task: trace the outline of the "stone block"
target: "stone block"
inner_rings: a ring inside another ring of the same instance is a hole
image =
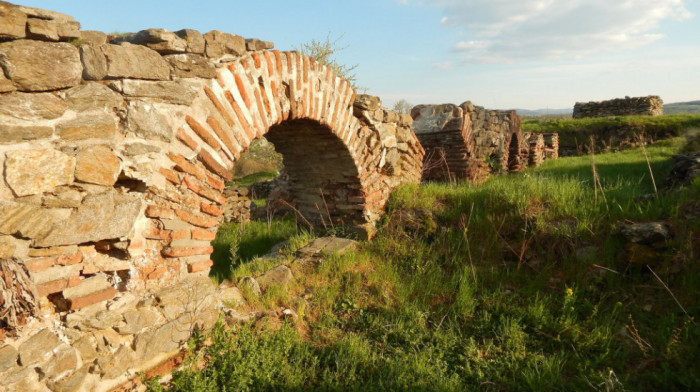
[[[50,91],[75,86],[80,83],[83,69],[78,50],[75,46],[65,43],[56,43],[28,40],[20,40],[0,43],[0,66],[4,69],[6,77],[21,91]]]
[[[142,143],[132,143],[124,146],[123,155],[129,157],[151,153],[158,153],[161,151],[160,147],[148,144]]]
[[[97,352],[95,339],[90,335],[85,335],[71,344],[79,353],[83,363],[89,363],[97,357]]]
[[[117,117],[102,112],[84,113],[72,120],[59,123],[56,127],[56,133],[61,139],[70,140],[101,139],[106,140],[111,139],[117,135]]]
[[[144,359],[151,358],[161,353],[175,351],[181,347],[191,335],[191,329],[192,325],[187,322],[187,317],[182,317],[171,321],[159,327],[150,329],[135,336],[134,343],[134,349],[138,358]]]
[[[43,329],[19,346],[19,358],[21,366],[29,366],[33,364],[42,362],[48,359],[53,353],[54,349],[58,348],[62,343],[56,335],[48,329]]]
[[[11,151],[6,154],[5,167],[5,180],[10,187],[17,196],[23,196],[37,194],[52,190],[58,186],[73,183],[73,172],[75,168],[75,158],[56,150],[48,149],[46,150],[27,150]]]
[[[103,80],[107,75],[108,69],[107,60],[102,50],[105,45],[100,45],[91,43],[87,43],[80,46],[79,50],[81,62],[83,67],[82,76],[85,80]]]
[[[35,18],[28,18],[26,27],[27,29],[27,38],[40,40],[45,41],[59,41],[58,28],[58,23],[50,20],[39,19]]]
[[[110,186],[114,185],[120,172],[120,160],[108,147],[100,145],[94,145],[80,149],[76,157],[75,172],[75,180],[99,185]]]
[[[0,348],[0,373],[4,372],[12,368],[17,365],[18,355],[18,351],[13,347],[9,345],[5,345]]]
[[[260,286],[256,279],[251,277],[242,277],[238,282],[238,286],[247,291],[256,297],[262,295],[262,291]]]
[[[241,56],[246,53],[246,48],[245,39],[237,35],[225,33],[217,30],[213,30],[203,35],[206,42],[205,53],[207,57],[214,58],[218,58],[227,55]]]
[[[31,274],[32,281],[36,284],[39,285],[49,282],[64,280],[79,276],[82,266],[83,265],[78,264],[66,266],[55,266],[32,273]]]
[[[145,30],[142,30],[137,33],[129,35],[123,38],[124,40],[133,44],[143,45],[161,54],[183,53],[187,51],[188,42],[174,33],[165,29],[149,29]]]
[[[107,112],[112,112],[120,108],[123,104],[123,100],[122,96],[116,93],[108,87],[102,84],[95,82],[89,82],[71,89],[66,92],[66,102],[71,109],[80,112],[85,112],[102,108]]]
[[[123,335],[134,335],[140,333],[145,329],[158,324],[161,321],[162,317],[158,311],[153,308],[142,308],[142,309],[126,311],[123,315],[124,321],[124,325],[116,328],[116,331]]]
[[[186,52],[191,53],[199,54],[203,54],[205,50],[206,41],[201,33],[195,30],[189,29],[183,29],[175,32],[175,34],[179,37],[183,39],[187,42],[187,47]]]
[[[57,32],[60,40],[65,41],[69,40],[80,39],[82,35],[80,31],[80,23],[73,21],[62,21],[57,23]]]
[[[86,364],[76,371],[69,375],[58,380],[49,380],[48,385],[52,392],[77,392],[81,390],[87,379],[91,365],[92,364]]]
[[[218,297],[223,304],[227,306],[236,307],[246,306],[246,301],[240,289],[236,287],[229,287],[223,289],[218,293]]]
[[[127,194],[121,194],[114,190],[86,196],[82,205],[67,218],[60,227],[53,230],[45,237],[36,241],[35,246],[46,247],[51,246],[79,244],[89,242],[94,242],[106,239],[125,238],[130,234],[140,210],[142,202],[139,196]]]
[[[42,198],[42,206],[49,208],[76,208],[80,206],[83,197],[79,191],[66,187],[62,187],[54,190],[52,195],[47,195]]]
[[[128,106],[127,125],[129,130],[138,136],[152,140],[161,140],[169,143],[173,137],[173,130],[169,125],[167,117],[159,112],[154,105],[136,101],[131,101]]]
[[[216,78],[216,67],[207,58],[199,54],[193,54],[188,53],[184,54],[165,55],[164,58],[171,66],[172,76],[180,78],[192,78],[196,77],[203,78]]]
[[[0,5],[0,39],[15,39],[24,38],[26,34],[27,15],[16,6],[10,3],[2,2]]]
[[[53,128],[46,126],[17,126],[0,124],[0,144],[5,144],[18,143],[26,141],[48,138],[53,135]]]
[[[66,219],[68,215],[65,210],[51,209],[42,209],[35,206],[0,200],[0,233],[32,239],[38,238],[42,238],[50,232],[55,227],[56,223]]]
[[[107,60],[107,78],[127,78],[157,80],[168,80],[170,76],[170,69],[167,62],[155,51],[144,46],[127,43],[123,43],[119,45],[107,44],[100,47]]]
[[[89,30],[85,31],[80,31],[80,39],[84,41],[87,44],[92,44],[101,45],[107,43],[107,34],[99,31],[92,31]]]
[[[198,95],[198,86],[193,83],[185,81],[148,81],[127,79],[122,81],[122,92],[125,96],[132,97],[154,98],[161,101],[175,104],[186,105],[191,105],[194,100]]]
[[[120,346],[114,354],[106,357],[99,358],[97,362],[101,370],[101,375],[106,379],[114,379],[125,373],[129,367],[135,365],[136,356],[135,352],[130,348],[125,346]]]
[[[40,378],[56,379],[76,370],[78,363],[77,351],[69,345],[62,344],[54,350],[54,354],[46,362],[39,365],[38,367],[41,371]]]
[[[0,95],[0,114],[22,120],[49,120],[59,118],[67,109],[65,102],[52,93],[32,93],[12,92],[14,93]],[[4,126],[12,126],[5,123]]]

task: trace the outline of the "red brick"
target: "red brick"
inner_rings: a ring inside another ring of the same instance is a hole
[[[143,279],[148,280],[152,280],[159,279],[165,276],[168,271],[166,267],[162,266],[151,267],[143,268],[139,269],[139,276]]]
[[[181,155],[172,153],[167,153],[168,157],[175,163],[175,168],[180,171],[186,173],[190,174],[199,179],[204,180],[206,177],[206,171],[203,169],[191,163],[185,158]]]
[[[36,291],[38,296],[46,296],[50,294],[59,292],[68,287],[69,287],[69,278],[65,279],[62,279],[39,284],[35,286]]]
[[[74,310],[78,309],[94,304],[111,299],[117,294],[117,290],[111,287],[108,288],[83,297],[68,300],[69,308],[68,310]]]
[[[194,273],[202,271],[209,270],[212,265],[213,265],[213,261],[212,260],[208,260],[206,261],[199,262],[193,263],[188,265],[188,272],[190,273]]]
[[[206,181],[207,184],[221,192],[222,191],[224,190],[225,186],[225,182],[222,181],[212,176],[207,176]]]
[[[235,154],[241,150],[240,146],[232,140],[222,127],[220,123],[213,117],[210,115],[207,119],[207,123],[222,141],[232,154]]]
[[[176,215],[176,211],[171,209],[157,206],[153,205],[149,205],[146,209],[145,213],[147,217],[154,218],[174,219]]]
[[[281,56],[279,50],[273,50],[272,52],[275,58],[275,67],[276,73],[282,76],[283,69],[282,68],[282,61]]]
[[[306,56],[301,56],[302,60],[303,74],[303,83],[307,84],[309,79],[309,58]]]
[[[221,72],[217,72],[217,81],[218,83],[221,88],[225,88],[226,84],[225,80]]]
[[[183,210],[178,210],[177,214],[180,219],[198,227],[209,228],[217,226],[219,222],[217,219],[203,215],[198,214],[194,214]]]
[[[189,239],[190,237],[190,231],[188,230],[175,230],[177,231],[172,231],[171,235],[171,239],[175,240],[176,239]]]
[[[221,148],[220,144],[209,131],[192,117],[186,115],[185,120],[187,123],[200,138],[206,143],[216,150]]]
[[[252,56],[254,63],[255,68],[258,69],[261,67],[261,57],[259,53],[253,53]]]
[[[161,168],[160,167],[159,172],[159,173],[163,175],[168,181],[178,186],[181,182],[179,176],[173,171],[169,169]]]
[[[223,210],[214,205],[207,204],[202,202],[201,207],[201,211],[210,215],[217,217],[223,215]]]
[[[215,107],[226,121],[229,126],[233,127],[235,123],[229,112],[226,110],[221,102],[212,90],[207,87],[203,87],[206,94],[212,102]]]
[[[197,156],[200,161],[212,172],[222,177],[227,181],[232,180],[233,176],[229,170],[218,162],[208,151],[203,149],[199,151]]]
[[[247,121],[240,107],[230,92],[227,91],[225,94],[227,99],[229,103],[233,109],[243,130],[247,136],[248,140],[253,140],[255,137],[255,132],[251,129],[250,125]],[[246,146],[241,146],[246,150]]]
[[[196,141],[189,136],[183,129],[179,128],[177,132],[177,138],[193,151],[195,151],[198,149],[199,145]]]
[[[225,204],[226,200],[221,193],[202,184],[190,177],[185,177],[184,182],[183,182],[186,187],[197,194],[207,199],[220,204]]]
[[[286,59],[287,67],[287,71],[289,74],[291,76],[293,68],[292,61],[292,53],[290,52],[284,52]]]
[[[234,66],[230,64],[229,69],[233,73],[236,85],[237,88],[247,108],[251,108],[252,104],[248,96],[243,79],[241,77],[236,71]]]
[[[165,257],[174,258],[191,256],[198,255],[210,255],[213,251],[213,246],[208,246],[206,247],[167,247],[163,249],[162,253]]]
[[[274,71],[272,59],[271,57],[272,57],[269,51],[265,51],[264,54],[268,70],[268,76],[272,77],[274,73]]]
[[[191,235],[192,239],[197,240],[214,240],[216,237],[216,232],[204,230],[196,229],[191,230]]]
[[[171,235],[172,232],[169,230],[165,230],[157,228],[153,228],[143,233],[144,237],[148,239],[159,240],[169,240],[172,238]]]
[[[268,111],[265,110],[265,106],[263,104],[260,93],[258,89],[255,89],[254,93],[255,95],[256,101],[261,119],[263,123],[263,130],[265,131],[270,128],[268,123],[267,118]],[[259,137],[263,135],[261,134],[260,133]]]

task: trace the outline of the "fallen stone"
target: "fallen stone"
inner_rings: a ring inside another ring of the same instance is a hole
[[[214,30],[203,35],[206,42],[205,55],[211,58],[218,58],[228,54],[236,56],[240,56],[246,53],[246,48],[245,39],[237,35],[230,34]]]
[[[667,240],[672,237],[669,225],[664,222],[646,222],[640,223],[626,224],[619,227],[618,231],[627,241],[639,244],[651,245],[651,244]]]
[[[271,286],[281,286],[285,287],[289,285],[294,279],[292,272],[290,268],[284,265],[279,265],[256,279],[261,288],[265,290]]]
[[[249,277],[244,277],[238,280],[238,286],[243,290],[247,290],[251,294],[257,297],[262,296],[262,291],[260,286],[256,279]]]
[[[65,102],[52,93],[29,93],[15,92],[13,93],[0,95],[0,114],[19,119],[26,120],[54,119],[60,117],[67,109]]]
[[[71,109],[80,112],[85,112],[97,109],[102,108],[109,112],[119,109],[123,104],[123,99],[121,95],[116,93],[108,87],[102,84],[94,82],[90,82],[71,89],[66,92],[66,102]]]
[[[93,194],[86,196],[83,203],[60,227],[53,230],[44,238],[35,241],[35,246],[46,247],[60,245],[68,245],[99,241],[106,239],[124,238],[128,236],[132,229],[141,207],[142,202],[139,196],[121,194],[114,190],[99,194]]]
[[[78,50],[75,46],[65,43],[53,43],[30,40],[20,40],[0,43],[0,65],[4,70],[7,77],[21,91],[44,91],[55,90],[75,86],[80,83],[83,70]]]
[[[111,186],[115,184],[120,171],[120,160],[108,147],[100,145],[93,145],[81,149],[76,156],[75,175],[75,180],[78,181],[100,185]]]
[[[75,168],[75,158],[56,150],[29,150],[11,151],[6,154],[5,169],[5,180],[10,187],[17,196],[23,196],[37,194],[52,190],[58,186],[73,183],[73,172]]]
[[[47,360],[52,354],[54,349],[61,345],[62,343],[54,333],[47,329],[43,329],[23,343],[19,348],[19,359],[22,366],[27,366]]]
[[[2,2],[0,5],[0,39],[15,39],[24,38],[26,34],[27,15],[16,6],[6,2]]]
[[[117,135],[117,121],[116,117],[102,112],[97,112],[93,113],[87,113],[72,120],[60,123],[56,127],[56,133],[61,139],[68,140],[82,140],[94,138],[97,139],[111,139]]]
[[[198,89],[196,84],[184,81],[145,81],[139,80],[127,79],[122,81],[122,91],[124,95],[131,97],[155,98],[164,102],[183,105],[190,105],[198,95]]]
[[[246,301],[241,291],[236,287],[229,287],[222,290],[218,293],[218,297],[224,305],[232,307],[238,307],[246,305]]]
[[[216,78],[216,68],[207,58],[199,54],[191,54],[177,54],[164,56],[164,59],[170,64],[173,76],[180,78],[192,78],[196,77],[203,78]]]
[[[186,40],[180,37],[176,34],[170,31],[163,29],[148,29],[146,30],[142,30],[137,33],[123,37],[124,40],[133,44],[143,45],[161,54],[165,54],[182,53],[186,52],[188,44]]]
[[[168,80],[170,76],[170,69],[166,61],[155,51],[144,46],[127,43],[123,43],[119,45],[106,44],[100,47],[107,60],[107,78],[127,78],[161,80]]]
[[[153,105],[142,102],[133,101],[129,102],[127,120],[128,129],[138,136],[152,140],[161,140],[169,143],[173,137],[173,129],[169,126],[167,118],[156,109]]]
[[[248,313],[242,313],[232,309],[227,309],[224,313],[224,319],[228,325],[232,325],[246,323],[256,319],[258,315],[254,312]]]
[[[13,347],[9,345],[5,345],[0,348],[0,373],[4,372],[13,367],[17,365],[18,355],[17,350]]]
[[[188,29],[183,29],[175,32],[175,34],[179,37],[183,39],[187,42],[187,47],[186,52],[191,53],[199,54],[203,54],[205,50],[205,46],[206,42],[202,34],[196,30]]]

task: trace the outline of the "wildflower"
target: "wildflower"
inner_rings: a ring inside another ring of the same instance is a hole
[[[573,294],[573,290],[570,288],[566,288],[565,294],[567,295],[565,296],[572,296]]]

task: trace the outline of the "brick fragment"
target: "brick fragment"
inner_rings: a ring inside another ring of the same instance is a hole
[[[76,264],[82,261],[83,257],[82,253],[78,252],[74,254],[57,256],[53,257],[49,257],[33,259],[25,263],[26,267],[31,272],[37,272],[42,271],[51,267],[55,265],[60,265],[64,266]]]
[[[160,279],[164,277],[168,271],[167,267],[161,266],[151,267],[143,268],[139,269],[139,276],[146,280],[151,280]]]
[[[190,177],[185,177],[183,183],[187,188],[199,195],[207,199],[220,204],[225,204],[226,200],[221,193],[202,184]]]
[[[208,240],[210,241],[215,239],[216,237],[216,232],[198,229],[194,229],[191,231],[191,235],[192,239],[197,240]]]
[[[201,211],[210,215],[217,217],[223,215],[223,210],[214,205],[211,205],[206,203],[202,203],[201,206]]]
[[[117,294],[117,290],[111,287],[102,290],[88,295],[87,296],[71,299],[68,300],[68,310],[74,310],[78,309],[94,304],[111,299]]]
[[[160,167],[159,172],[159,173],[163,175],[167,180],[173,184],[178,185],[182,182],[177,174],[177,173],[169,169],[161,168]]]
[[[253,53],[252,56],[254,61],[254,65],[256,69],[259,69],[261,66],[261,57],[259,53]]]
[[[190,256],[197,255],[207,255],[213,252],[213,246],[208,246],[206,247],[168,247],[164,248],[162,252],[163,256],[170,258],[174,258]]]
[[[174,219],[176,216],[176,211],[172,209],[157,206],[153,205],[149,205],[146,209],[145,213],[147,217],[153,218]]]
[[[207,270],[213,265],[213,261],[212,260],[209,260],[205,261],[196,263],[188,264],[188,272],[190,273],[194,273]]]
[[[225,186],[225,182],[222,181],[212,176],[207,176],[206,181],[207,184],[221,192],[222,191],[224,190]]]

